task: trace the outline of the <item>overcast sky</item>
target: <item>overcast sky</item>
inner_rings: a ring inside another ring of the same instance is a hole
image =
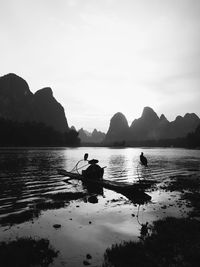
[[[187,112],[194,112],[200,117],[200,0],[195,0],[0,0],[0,76],[13,72],[24,78],[28,83],[32,92],[47,86],[51,87],[57,100],[62,104],[65,110],[69,125],[73,125],[78,129],[82,127],[88,130],[96,128],[103,131],[107,131],[110,119],[116,112],[121,111],[127,118],[130,124],[135,118],[140,117],[144,106],[151,106],[160,116],[163,112],[169,120],[174,120],[178,114],[183,116]]]

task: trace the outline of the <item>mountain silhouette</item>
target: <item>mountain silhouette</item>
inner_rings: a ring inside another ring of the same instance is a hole
[[[187,137],[187,145],[192,148],[196,148],[196,147],[200,148],[200,124],[199,124],[194,132],[188,134]]]
[[[60,103],[54,98],[52,89],[49,86],[39,90],[33,94],[30,90],[27,82],[22,78],[12,73],[0,77],[0,119],[2,124],[7,129],[11,129],[11,125],[15,129],[19,127],[23,128],[22,123],[41,123],[64,135],[62,137],[53,132],[51,133],[51,137],[56,136],[64,141],[59,141],[56,143],[68,144],[69,142],[78,144],[78,138],[78,134],[73,127],[73,129],[69,129],[64,109]],[[169,122],[163,113],[160,118],[151,107],[144,107],[143,111],[140,118],[134,120],[129,128],[128,122],[124,114],[120,112],[117,113],[111,118],[109,128],[106,134],[96,130],[90,133],[83,129],[79,129],[79,137],[83,143],[102,143],[106,145],[114,144],[112,143],[127,145],[140,142],[151,141],[170,140],[180,138],[186,138],[190,132],[192,134],[200,123],[199,117],[194,113],[186,113],[183,117],[179,115],[174,121]],[[41,127],[41,132],[45,132],[44,136],[49,130],[41,126],[31,124],[31,125],[26,124],[26,133],[32,129],[35,131]],[[12,125],[12,122],[20,123]],[[191,138],[190,134],[190,143],[192,143]],[[6,130],[5,131],[4,136],[6,137]],[[53,144],[53,140],[49,143]]]
[[[170,128],[169,137],[171,138],[184,137],[189,133],[195,131],[196,128],[200,122],[200,120],[198,116],[196,114],[192,113],[186,113],[184,117],[180,116],[177,116],[175,120],[172,123],[171,121]]]
[[[129,127],[128,122],[125,116],[120,112],[118,112],[112,117],[110,121],[110,125],[104,141],[106,143],[114,142],[118,142],[122,141],[127,140],[129,132]]]
[[[132,123],[130,127],[129,138],[129,140],[153,140],[157,138],[158,137],[157,134],[156,129],[159,122],[159,118],[152,108],[148,107],[145,107],[143,110],[142,115],[139,119],[135,119]]]
[[[153,109],[149,107],[144,107],[141,117],[137,119],[135,119],[129,127],[126,117],[121,113],[116,113],[111,119],[109,128],[104,141],[106,143],[112,143],[125,141],[130,144],[131,142],[152,141],[171,139],[186,137],[187,134],[194,132],[197,127],[200,123],[200,119],[196,114],[192,113],[188,113],[183,117],[179,116],[178,115],[174,121],[170,122],[166,119],[165,115],[163,114],[159,117]]]
[[[97,129],[94,129],[92,133],[88,132],[88,131],[83,129],[82,127],[78,132],[79,132],[79,137],[81,141],[81,143],[100,143],[104,140],[105,136],[105,133],[101,132],[102,131],[97,131]]]
[[[19,122],[35,122],[42,123],[53,128],[57,131],[64,133],[69,130],[68,125],[64,110],[60,103],[57,102],[53,95],[52,89],[48,87],[38,90],[34,95],[30,90],[28,85],[26,81],[20,77],[15,74],[11,73],[0,77],[0,117],[6,119]]]

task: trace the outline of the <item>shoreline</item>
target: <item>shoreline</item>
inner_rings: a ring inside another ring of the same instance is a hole
[[[129,266],[146,267],[167,266],[189,266],[193,267],[198,266],[200,258],[199,252],[200,240],[200,178],[198,174],[196,175],[192,175],[188,177],[173,177],[173,180],[167,182],[162,186],[163,190],[174,192],[180,192],[180,201],[186,201],[185,207],[191,209],[186,212],[185,216],[178,218],[171,216],[167,216],[166,218],[153,221],[150,225],[146,224],[142,225],[140,235],[140,241],[138,242],[132,241],[115,244],[110,248],[107,249],[104,255],[104,260],[103,267],[114,266],[114,267]]]

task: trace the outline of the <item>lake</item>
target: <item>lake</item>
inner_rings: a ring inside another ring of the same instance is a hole
[[[184,209],[178,209],[176,202],[180,198],[177,192],[169,193],[157,188],[148,192],[152,199],[150,203],[139,205],[130,201],[124,196],[113,191],[100,188],[97,192],[92,192],[79,181],[64,182],[66,178],[57,174],[57,169],[72,170],[76,163],[83,158],[85,153],[89,153],[89,159],[98,159],[100,166],[104,167],[104,178],[129,184],[145,178],[156,180],[160,183],[174,176],[197,174],[200,170],[200,150],[165,148],[105,148],[101,147],[95,148],[82,147],[78,148],[0,148],[0,241],[14,240],[21,237],[46,238],[55,249],[59,251],[58,256],[50,266],[63,266],[74,267],[82,266],[87,254],[92,256],[90,262],[92,266],[101,266],[105,250],[113,244],[128,240],[137,240],[140,233],[141,225],[166,216],[184,216]],[[52,195],[71,191],[76,197],[80,192],[85,194],[73,199],[61,199],[52,202]],[[141,151],[148,159],[150,168],[146,169],[139,164],[139,158]],[[162,209],[162,205],[169,204],[167,209]],[[79,166],[86,165],[83,161]],[[91,197],[96,200],[91,202]],[[55,223],[60,227],[54,227]]]

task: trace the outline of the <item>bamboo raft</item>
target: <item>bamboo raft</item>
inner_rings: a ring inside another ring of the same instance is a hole
[[[144,183],[140,183],[128,184],[116,181],[112,181],[104,179],[95,180],[89,179],[80,174],[76,173],[69,172],[63,169],[59,169],[58,168],[57,173],[63,176],[70,177],[64,181],[68,182],[67,181],[75,179],[75,180],[79,180],[90,185],[94,185],[101,186],[104,188],[115,191],[115,192],[120,193],[125,196],[129,199],[136,203],[142,203],[147,202],[151,200],[151,196],[148,195],[144,190],[149,187],[149,184]]]

